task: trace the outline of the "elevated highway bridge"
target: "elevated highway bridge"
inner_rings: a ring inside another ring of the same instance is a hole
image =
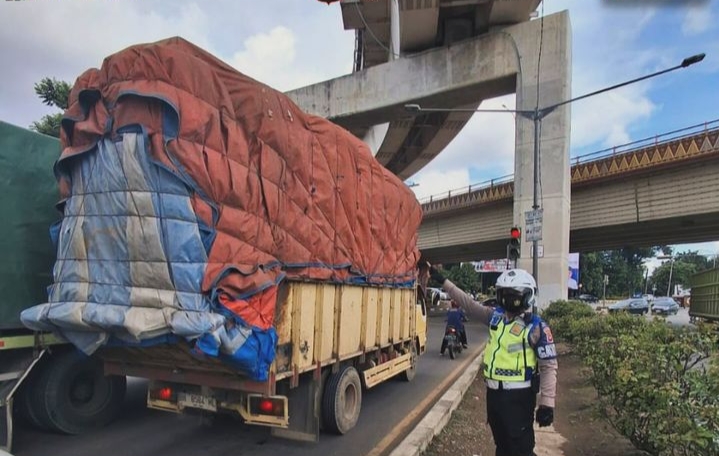
[[[719,240],[719,119],[645,140],[573,159],[571,181],[570,252],[582,252],[636,246],[648,246]],[[424,217],[420,230],[419,246],[433,261],[446,263],[499,258],[506,256],[506,246],[513,220],[514,183],[509,176],[481,185],[473,186],[423,200]],[[529,255],[531,243],[522,242],[522,256]]]

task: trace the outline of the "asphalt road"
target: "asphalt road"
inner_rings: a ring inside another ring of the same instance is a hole
[[[240,420],[227,416],[217,416],[211,424],[197,416],[175,414],[146,409],[145,404],[146,384],[143,380],[132,379],[128,383],[128,391],[124,412],[118,420],[106,428],[85,436],[70,436],[45,433],[29,428],[17,428],[14,452],[16,456],[94,456],[106,454],[121,454],[125,456],[163,456],[195,454],[206,456],[267,456],[280,454],[284,456],[335,455],[358,456],[387,454],[390,449],[403,438],[450,385],[472,358],[478,354],[482,340],[486,340],[486,329],[477,323],[468,323],[467,329],[470,348],[453,360],[439,356],[439,348],[444,327],[443,318],[429,318],[428,347],[427,353],[419,359],[417,375],[411,383],[391,380],[364,392],[362,410],[357,426],[345,436],[322,434],[318,444],[297,443],[271,437],[267,429],[243,424]]]

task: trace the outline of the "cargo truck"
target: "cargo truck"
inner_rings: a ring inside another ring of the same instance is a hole
[[[59,140],[0,121],[0,184],[2,191],[0,206],[4,219],[0,226],[0,246],[3,252],[0,267],[0,384],[0,448],[10,450],[15,415],[20,415],[28,422],[42,429],[75,434],[107,424],[118,414],[124,398],[125,376],[104,376],[102,361],[96,356],[89,357],[81,354],[69,344],[50,333],[29,331],[20,321],[20,311],[47,300],[46,288],[52,281],[51,273],[55,255],[48,228],[60,217],[54,206],[58,197],[57,187],[52,170],[60,149]]]
[[[716,267],[696,274],[691,278],[692,288],[691,286],[689,315],[692,320],[701,319],[711,321],[719,321],[719,268]]]
[[[426,351],[426,308],[424,294],[412,288],[394,288],[290,281],[282,286],[276,302],[277,354],[267,382],[250,381],[225,363],[194,357],[186,346],[168,345],[145,348],[108,347],[88,357],[61,338],[49,332],[33,332],[21,324],[19,312],[46,299],[46,287],[51,283],[55,249],[47,232],[59,216],[54,207],[58,193],[52,169],[59,152],[59,140],[0,121],[0,152],[2,180],[5,191],[1,210],[10,216],[1,237],[4,253],[0,283],[4,298],[0,308],[0,379],[3,433],[0,447],[10,450],[15,416],[40,429],[75,434],[106,425],[117,416],[124,398],[126,374],[150,379],[146,404],[152,408],[179,413],[192,410],[239,413],[248,423],[271,426],[275,435],[291,438],[316,439],[320,428],[343,434],[353,427],[360,413],[362,392],[394,376],[410,382],[414,376],[417,357]]]
[[[281,286],[277,301],[277,354],[267,381],[251,381],[220,361],[200,360],[193,356],[190,349],[177,344],[143,348],[107,348],[100,351],[109,374],[150,378],[147,401],[150,408],[179,413],[186,411],[225,412],[239,414],[246,423],[271,427],[274,435],[286,438],[315,441],[321,429],[334,433],[344,434],[355,426],[360,413],[363,391],[395,376],[406,382],[414,379],[417,359],[426,349],[426,309],[424,301],[415,290],[317,283],[289,282]]]
[[[269,426],[275,436],[316,441],[321,429],[343,435],[354,427],[360,414],[363,391],[391,378],[413,379],[418,356],[426,351],[426,271],[418,271],[417,230],[421,221],[421,206],[405,184],[377,162],[365,144],[340,127],[324,119],[304,113],[284,95],[240,73],[199,48],[179,38],[131,47],[105,59],[102,68],[89,70],[76,80],[62,124],[61,152],[54,166],[63,217],[51,230],[57,253],[46,301],[22,311],[21,320],[29,328],[72,342],[74,356],[100,360],[108,379],[139,376],[149,380],[147,403],[150,408],[173,412],[235,413],[250,424]],[[54,427],[67,432],[72,421],[64,420]]]

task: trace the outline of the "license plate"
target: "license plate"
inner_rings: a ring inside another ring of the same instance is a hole
[[[215,412],[217,411],[217,405],[215,397],[204,396],[199,394],[185,393],[180,393],[178,396],[178,403],[181,408],[186,407],[200,409]]]

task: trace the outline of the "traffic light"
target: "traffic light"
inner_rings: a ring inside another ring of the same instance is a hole
[[[521,229],[518,227],[512,227],[510,231],[510,239],[509,243],[507,247],[508,252],[507,254],[509,259],[513,261],[517,261],[520,257],[521,235]]]

